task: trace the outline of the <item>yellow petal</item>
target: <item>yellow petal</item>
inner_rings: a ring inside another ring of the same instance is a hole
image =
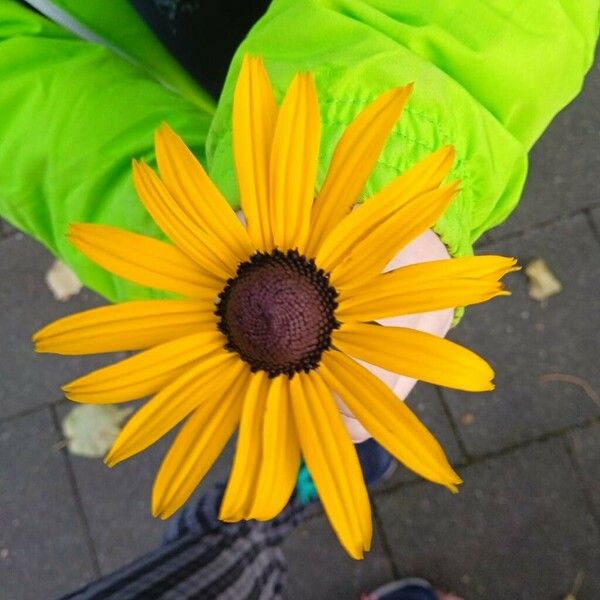
[[[289,379],[284,376],[278,376],[271,381],[266,401],[262,439],[262,457],[253,504],[249,514],[250,518],[261,520],[268,520],[276,517],[288,502],[294,489],[300,464],[300,451],[298,437],[290,404]]]
[[[156,478],[152,493],[152,514],[167,519],[185,503],[211,467],[229,440],[239,421],[242,405],[240,398],[244,393],[249,381],[250,372],[246,368],[221,395],[217,395],[201,404],[188,419],[171,446],[163,461]]]
[[[170,194],[162,182],[150,167],[146,164],[133,161],[133,180],[138,195],[146,208],[156,223],[178,248],[188,256],[197,264],[199,269],[218,280],[227,279],[235,273],[239,261],[229,247],[221,240],[215,238],[198,227],[186,214]]]
[[[219,519],[226,521],[236,521],[250,518],[250,510],[253,505],[262,456],[262,435],[265,409],[271,383],[265,371],[258,371],[252,375],[244,398],[240,426],[232,470],[226,487],[219,514]]]
[[[169,291],[196,299],[215,299],[225,284],[212,277],[202,273],[194,262],[176,248],[168,244],[149,237],[131,233],[114,227],[92,224],[74,224],[69,227],[69,240],[84,254],[90,259],[107,270],[126,279],[147,287]]]
[[[469,278],[496,282],[506,274],[519,269],[515,258],[492,255],[483,255],[479,256],[469,256],[418,263],[405,266],[383,274],[379,277],[358,288],[352,289],[352,294],[359,294],[363,289],[372,290],[382,285],[392,285],[391,281],[396,280],[400,286],[401,281],[410,282],[436,281],[444,279],[448,280]]]
[[[163,436],[203,403],[220,396],[242,372],[244,364],[236,354],[221,351],[204,358],[196,364],[190,367],[178,378],[165,387],[132,416],[118,436],[105,460],[106,464],[111,467],[145,449]]]
[[[347,354],[396,373],[435,384],[467,391],[483,391],[495,389],[492,383],[494,372],[487,362],[471,351],[451,341],[423,332],[407,328],[355,323],[344,323],[339,330],[333,331],[332,338],[334,346]]]
[[[307,252],[309,256],[314,256],[318,249],[319,244],[326,236],[350,211],[359,198],[361,193],[396,122],[399,118],[408,98],[412,92],[412,84],[400,88],[396,88],[382,94],[373,102],[360,112],[351,124],[345,130],[334,151],[327,175],[312,209],[312,222]]]
[[[368,321],[385,317],[466,305],[486,300],[495,295],[508,295],[496,281],[506,274],[519,269],[514,258],[488,255],[486,256],[471,256],[413,264],[383,273],[365,283],[344,291],[339,300],[339,306],[336,312],[336,317],[345,321]]]
[[[278,111],[270,80],[261,59],[245,55],[234,92],[233,107],[233,149],[242,210],[245,216],[249,235],[254,246],[260,250],[270,250],[273,246],[269,215],[268,189],[270,153]]]
[[[122,402],[144,397],[159,390],[196,362],[222,349],[226,341],[223,335],[215,329],[214,331],[197,333],[165,343],[109,366],[102,368],[75,380],[62,388],[66,397],[77,402],[103,404]]]
[[[290,380],[293,409],[302,452],[328,518],[342,545],[354,559],[363,558],[363,551],[370,549],[372,530],[370,505],[361,469],[355,448],[343,424],[331,393],[316,371],[307,374],[301,373]]]
[[[428,480],[444,485],[453,491],[461,480],[450,465],[440,445],[409,408],[377,377],[343,353],[331,350],[323,355],[319,371],[326,383],[337,392],[354,415],[374,438],[403,464]]]
[[[403,247],[427,229],[433,226],[445,211],[457,192],[457,183],[447,187],[428,192],[415,198],[400,208],[385,221],[355,244],[347,257],[341,260],[331,273],[331,280],[334,287],[343,289],[362,285],[366,280],[376,277]]]
[[[229,204],[208,176],[203,167],[183,141],[165,122],[156,133],[156,155],[161,178],[169,192],[189,218],[199,227],[209,233],[217,240],[221,240],[235,254],[238,261],[244,261],[252,254],[253,250],[249,237],[244,227]]]
[[[313,201],[320,140],[321,127],[317,94],[314,81],[311,75],[307,73],[296,75],[288,89],[280,110],[274,134],[270,162],[270,175],[269,200],[271,224],[275,246],[284,249],[297,248],[302,252],[309,233],[311,208]]]
[[[357,243],[387,219],[406,203],[419,196],[438,187],[449,172],[456,154],[452,146],[447,146],[428,156],[391,182],[375,195],[360,205],[335,226],[320,246],[316,258],[320,267],[330,271],[345,257]]]
[[[149,300],[129,302],[91,309],[59,319],[40,330],[33,337],[36,351],[72,355],[145,349],[181,337],[210,328],[214,330],[216,325],[215,306],[209,302],[170,300]]]
[[[412,282],[399,276],[396,281],[383,282],[378,290],[374,284],[371,291],[363,288],[352,297],[341,299],[335,313],[338,320],[345,322],[369,321],[402,315],[413,314],[465,306],[483,302],[500,295],[507,295],[511,294],[504,289],[501,283],[490,281],[465,278],[456,278],[449,280]],[[378,281],[385,278],[385,273],[373,281]]]

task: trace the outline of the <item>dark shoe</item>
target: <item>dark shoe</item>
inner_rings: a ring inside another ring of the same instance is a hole
[[[392,474],[398,464],[393,457],[381,446],[372,438],[357,444],[355,446],[361,465],[365,482],[368,486],[388,478]]]
[[[390,582],[363,596],[360,600],[437,600],[437,596],[431,585],[425,580],[417,578],[407,578],[401,580]]]

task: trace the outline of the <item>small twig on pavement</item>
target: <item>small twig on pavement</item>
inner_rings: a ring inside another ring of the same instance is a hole
[[[67,442],[64,438],[59,440],[51,446],[52,453],[53,452],[57,452],[66,447],[67,446]]]
[[[576,597],[583,583],[585,576],[585,572],[581,569],[577,574],[571,590],[562,600],[577,600]]]
[[[588,381],[580,377],[564,373],[546,373],[548,374],[541,375],[539,379],[539,383],[542,384],[549,382],[556,381],[570,383],[579,386],[594,403],[600,408],[600,396]]]

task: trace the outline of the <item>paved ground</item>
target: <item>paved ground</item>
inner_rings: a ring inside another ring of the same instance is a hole
[[[565,286],[564,292],[541,305],[528,298],[523,274],[512,275],[508,282],[515,295],[473,309],[452,337],[476,349],[498,367],[497,389],[493,394],[467,395],[421,386],[408,400],[439,437],[465,481],[457,497],[400,471],[373,494],[376,530],[374,548],[366,560],[357,564],[344,556],[319,510],[287,541],[285,548],[290,565],[290,599],[358,598],[361,592],[399,575],[418,574],[463,594],[468,600],[558,600],[568,593],[579,572],[585,574],[578,600],[600,598],[600,370],[597,363],[600,352],[600,202],[597,179],[600,173],[600,71],[596,67],[579,99],[563,112],[531,154],[531,175],[520,207],[507,223],[486,237],[479,250],[517,255],[522,263],[535,256],[543,256]],[[101,462],[69,456],[61,446],[60,421],[69,409],[59,394],[59,385],[101,362],[97,359],[38,358],[31,352],[30,335],[37,327],[59,316],[100,302],[86,291],[66,305],[53,301],[42,278],[51,261],[44,249],[0,223],[0,535],[0,599],[25,600],[55,597],[115,568],[158,542],[163,526],[147,514],[151,480],[166,443],[110,471]],[[586,384],[543,380],[548,373],[575,376]],[[218,479],[227,469],[231,453],[223,457],[208,482]]]

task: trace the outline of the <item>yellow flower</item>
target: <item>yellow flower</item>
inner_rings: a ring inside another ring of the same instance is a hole
[[[184,504],[240,424],[233,467],[220,510],[221,520],[273,519],[291,497],[302,455],[312,476],[331,524],[349,555],[359,559],[370,546],[372,527],[369,501],[355,449],[343,425],[332,393],[337,393],[375,439],[405,465],[427,479],[455,491],[460,480],[436,440],[384,383],[353,359],[361,359],[388,370],[439,385],[473,391],[492,389],[493,370],[483,359],[453,342],[411,329],[380,326],[376,319],[472,304],[506,293],[497,280],[516,266],[513,259],[495,256],[469,257],[413,265],[383,273],[385,266],[403,246],[436,223],[458,190],[456,182],[441,186],[455,157],[452,147],[443,148],[421,161],[359,207],[352,210],[411,91],[411,85],[384,93],[358,115],[337,143],[327,176],[315,200],[314,193],[320,138],[320,116],[314,81],[310,74],[297,74],[279,108],[261,60],[245,57],[235,90],[233,112],[234,154],[245,227],[181,139],[164,124],[156,134],[156,153],[160,178],[147,165],[133,161],[134,183],[142,203],[174,245],[104,225],[78,224],[70,227],[69,238],[86,256],[113,273],[143,285],[173,292],[183,299],[136,301],[86,311],[51,323],[34,336],[37,351],[74,354],[136,350],[144,351],[65,385],[65,395],[76,403],[115,403],[153,396],[126,424],[105,461],[111,466],[141,451],[185,420],[157,475],[152,496],[152,513],[166,519]]]

